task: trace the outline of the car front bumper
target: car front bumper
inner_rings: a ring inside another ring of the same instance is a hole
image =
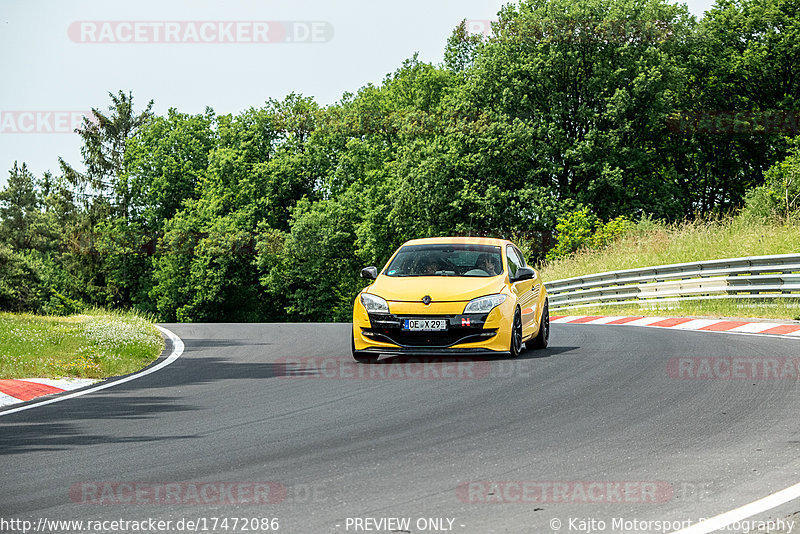
[[[451,355],[475,356],[508,354],[510,342],[510,323],[513,318],[513,303],[506,301],[511,307],[511,314],[501,305],[488,313],[478,314],[457,313],[463,310],[466,303],[442,303],[425,306],[421,303],[389,303],[391,313],[385,314],[367,313],[357,298],[354,309],[353,335],[355,351],[362,352],[388,354]],[[403,328],[405,319],[446,319],[448,328],[443,331],[410,331]]]
[[[486,320],[486,315],[452,315],[448,316],[438,315],[434,316],[416,315],[369,314],[370,327],[361,329],[362,335],[371,340],[395,345],[405,348],[421,348],[442,349],[462,344],[483,342],[496,335],[498,329],[492,328],[484,328]],[[445,319],[447,323],[447,329],[442,331],[410,331],[403,328],[405,319]]]

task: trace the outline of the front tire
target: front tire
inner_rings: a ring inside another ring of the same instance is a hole
[[[516,309],[512,325],[510,345],[510,350],[509,350],[511,358],[515,358],[519,356],[522,350],[522,323],[520,310]]]
[[[549,313],[549,304],[546,298],[542,313],[539,331],[536,336],[527,342],[527,347],[534,349],[542,349],[547,348],[549,341],[550,322]]]

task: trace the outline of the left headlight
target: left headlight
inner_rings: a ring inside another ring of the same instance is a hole
[[[389,313],[388,303],[383,298],[367,293],[362,293],[360,297],[362,305],[370,313]]]
[[[507,296],[500,294],[494,294],[481,297],[471,300],[466,306],[463,313],[487,313],[504,302]]]

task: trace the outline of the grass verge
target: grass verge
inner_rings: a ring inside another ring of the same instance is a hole
[[[800,223],[794,222],[784,224],[756,221],[737,217],[718,221],[698,221],[669,225],[645,219],[608,247],[598,250],[584,250],[570,256],[544,264],[541,269],[544,280],[554,280],[602,272],[669,264],[738,257],[793,253],[800,251]]]
[[[19,378],[56,378],[65,377],[102,378],[127,374],[140,370],[158,357],[164,348],[163,338],[160,333],[146,317],[130,312],[110,312],[103,310],[92,310],[79,315],[63,317],[22,314],[0,313],[0,379]]]

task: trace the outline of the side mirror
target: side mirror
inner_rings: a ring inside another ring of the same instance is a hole
[[[378,275],[378,269],[374,266],[370,266],[362,269],[360,274],[361,278],[375,280]]]
[[[527,280],[533,279],[535,276],[535,272],[533,268],[529,267],[520,267],[517,271],[513,279],[514,282],[518,281]]]

